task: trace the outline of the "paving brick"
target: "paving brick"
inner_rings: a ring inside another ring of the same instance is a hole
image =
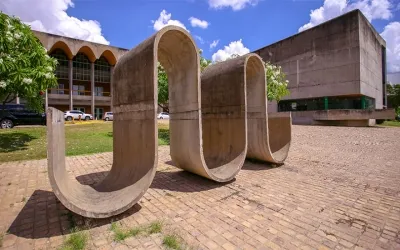
[[[172,166],[168,147],[160,147],[157,173],[150,188],[139,203],[140,209],[135,207],[120,215],[110,219],[88,220],[69,212],[57,199],[51,190],[46,173],[46,160],[0,163],[0,233],[10,231],[3,239],[3,248],[8,249],[19,249],[28,247],[32,249],[57,249],[73,225],[85,226],[89,220],[88,231],[91,235],[88,245],[96,249],[162,249],[163,235],[171,230],[183,238],[184,242],[195,249],[348,249],[399,249],[400,211],[399,185],[400,173],[394,162],[400,162],[400,155],[393,148],[400,136],[400,130],[389,128],[349,128],[306,126],[293,126],[293,139],[290,154],[284,165],[273,169],[266,164],[246,162],[234,181],[221,185],[211,185],[208,180],[182,171]],[[67,170],[72,177],[85,184],[94,184],[105,177],[112,164],[112,153],[67,157]],[[132,228],[158,220],[165,220],[165,232],[151,236],[129,237],[123,244],[113,242],[113,234],[110,230],[111,220],[120,221],[125,228]],[[26,201],[20,202],[24,196]]]

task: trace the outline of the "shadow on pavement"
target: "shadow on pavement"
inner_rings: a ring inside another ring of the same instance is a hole
[[[97,219],[85,218],[70,211],[66,208],[61,203],[56,197],[53,192],[41,190],[36,190],[28,200],[11,225],[6,233],[20,237],[34,239],[47,238],[67,234],[69,234],[74,227],[77,227],[87,229],[99,227],[122,219],[138,212],[142,207],[138,204],[135,205],[122,214],[108,218],[102,219]]]

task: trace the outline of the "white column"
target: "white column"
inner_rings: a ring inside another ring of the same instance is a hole
[[[110,82],[110,95],[111,99],[110,104],[110,109],[112,112],[113,108],[113,80],[114,66],[111,66],[110,71],[110,77],[111,75]]]
[[[91,96],[92,94],[91,103],[91,115],[92,113],[94,120],[95,118],[95,86],[94,69],[94,64],[92,61],[91,66],[91,72],[90,76],[91,82]]]
[[[73,110],[73,64],[72,60],[69,60],[69,65],[68,63],[69,68],[69,72],[68,76],[69,80],[69,109],[72,110]]]
[[[45,94],[45,112],[47,112],[48,106],[48,92],[46,89]],[[18,101],[19,103],[19,100]]]
[[[18,95],[16,97],[16,104],[20,104],[20,99]],[[47,94],[47,91],[46,92]]]

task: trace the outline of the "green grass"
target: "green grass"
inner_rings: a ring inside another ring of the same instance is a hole
[[[385,121],[384,123],[379,126],[389,126],[396,127],[400,127],[400,122],[398,121]]]
[[[163,226],[162,222],[158,221],[156,221],[151,223],[148,229],[148,233],[151,234],[161,233]]]
[[[23,160],[42,159],[47,157],[47,148],[46,127],[16,127],[12,129],[0,129],[0,162]],[[112,122],[82,122],[72,125],[66,125],[66,155],[70,156],[106,152],[111,152],[113,149]],[[169,124],[159,123],[159,145],[169,145]]]
[[[179,250],[182,249],[180,242],[180,240],[178,236],[174,234],[169,234],[164,236],[162,244],[168,248],[171,249]]]
[[[111,225],[111,231],[115,232],[114,233],[114,241],[119,242],[125,240],[126,238],[133,237],[139,235],[142,231],[143,233],[144,229],[140,227],[136,227],[131,229],[122,229],[117,223],[113,222]]]
[[[60,250],[81,250],[85,249],[88,240],[88,236],[85,232],[79,231],[74,230],[73,232],[67,239],[63,244]]]
[[[138,236],[140,234],[150,235],[152,234],[161,233],[162,231],[163,224],[159,221],[155,221],[150,224],[151,225],[145,226],[140,226],[128,229],[121,228],[121,227],[118,223],[114,222],[111,225],[111,231],[114,232],[114,241],[119,242],[124,241],[126,238]]]

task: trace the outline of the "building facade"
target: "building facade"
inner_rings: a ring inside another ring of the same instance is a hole
[[[358,9],[278,42],[255,51],[264,60],[281,66],[289,81],[288,87],[290,92],[289,96],[283,98],[278,104],[272,103],[269,107],[269,112],[292,112],[293,122],[297,124],[313,124],[319,122],[315,120],[316,116],[321,117],[322,111],[336,110],[330,114],[338,114],[340,110],[360,110],[360,113],[367,114],[364,120],[374,119],[374,112],[364,112],[374,110],[380,110],[386,107],[386,42],[376,31],[365,17]],[[383,113],[378,111],[377,119],[382,117]],[[352,120],[350,114],[347,120]]]
[[[80,110],[86,113],[91,113],[96,119],[102,119],[105,112],[111,111],[111,103],[112,90],[111,77],[114,66],[119,58],[128,50],[111,46],[103,45],[61,36],[35,31],[34,32],[48,52],[49,56],[56,58],[59,62],[55,73],[58,79],[58,86],[48,90],[45,96],[46,100],[46,107],[53,107],[62,111],[71,110]]]

